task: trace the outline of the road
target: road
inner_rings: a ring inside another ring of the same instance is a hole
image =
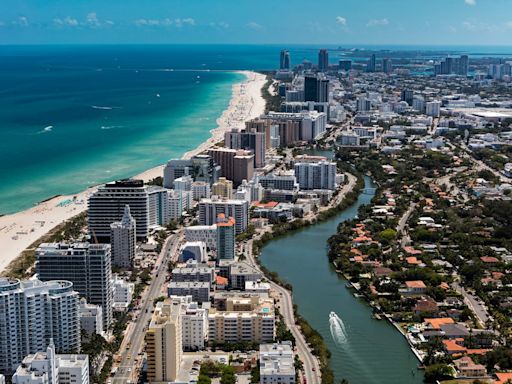
[[[402,236],[400,245],[402,248],[406,246],[410,243],[410,237],[408,233],[404,232],[405,226],[407,223],[411,215],[414,211],[416,207],[416,203],[415,202],[411,202],[409,207],[399,220],[398,224],[396,228],[397,236],[403,235]]]
[[[279,293],[280,297],[280,311],[288,328],[292,333],[295,338],[297,351],[299,357],[303,363],[304,370],[307,383],[321,383],[320,367],[318,360],[313,354],[299,328],[295,323],[295,319],[293,309],[293,303],[291,293],[287,290],[279,285],[269,280],[272,289]],[[253,240],[250,240],[245,243],[245,254],[247,258],[247,261],[263,274],[259,266],[256,262],[252,250],[252,244]]]
[[[456,291],[463,295],[464,301],[468,306],[470,310],[474,313],[478,321],[483,328],[486,328],[486,323],[489,318],[489,315],[487,310],[483,303],[477,300],[477,297],[466,290],[466,289],[456,282],[452,282],[452,288]]]
[[[137,360],[144,344],[145,329],[151,318],[153,310],[153,300],[162,295],[162,290],[167,274],[167,268],[169,261],[176,258],[179,245],[183,239],[183,232],[181,231],[168,237],[156,262],[156,277],[152,279],[150,284],[144,292],[141,300],[142,306],[138,316],[135,322],[131,323],[127,329],[125,336],[121,345],[121,361],[118,365],[118,370],[115,376],[112,380],[112,384],[125,384],[129,382],[134,382],[135,368],[137,365]]]

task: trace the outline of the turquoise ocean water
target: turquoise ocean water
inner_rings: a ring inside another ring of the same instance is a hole
[[[274,69],[278,64],[280,48],[290,49],[293,65],[307,59],[316,63],[318,46],[236,45],[187,45],[63,46],[0,46],[0,185],[0,215],[18,211],[57,194],[77,193],[89,186],[118,178],[132,176],[192,149],[209,137],[209,131],[216,126],[215,122],[229,103],[232,84],[242,80],[244,76],[228,71],[243,69]],[[365,49],[384,50],[423,50],[419,55],[438,57],[449,52],[462,52],[477,56],[512,56],[512,47],[431,47],[369,46]],[[345,55],[334,46],[330,46],[330,61],[334,63]],[[350,56],[355,60],[365,60],[365,52]]]

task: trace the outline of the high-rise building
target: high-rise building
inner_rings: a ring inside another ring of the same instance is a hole
[[[254,155],[254,168],[261,168],[265,166],[266,142],[265,133],[259,132],[252,130],[239,131],[239,130],[234,129],[225,133],[225,146],[232,149],[239,149],[250,150]]]
[[[281,50],[280,57],[280,70],[290,70],[291,66],[291,63],[290,54],[288,50]]]
[[[426,114],[427,116],[438,117],[440,116],[440,112],[441,102],[439,101],[432,101],[426,103]]]
[[[393,68],[392,59],[390,58],[383,58],[382,63],[382,69],[384,73],[389,73],[393,72]]]
[[[364,96],[359,96],[356,101],[356,108],[358,112],[367,112],[371,110],[371,105],[372,107],[371,101],[370,99]]]
[[[73,290],[73,284],[68,281],[54,281],[42,282],[36,279],[25,281],[7,278],[0,278],[0,372],[7,374],[12,374],[27,355],[44,350],[53,339],[56,350],[61,353],[69,353],[78,352],[81,346],[79,308],[79,294]]]
[[[319,77],[315,75],[306,75],[304,79],[304,101],[323,102],[329,102],[329,80]]]
[[[265,145],[266,149],[270,149],[272,147],[271,145],[270,122],[267,120],[257,118],[249,121],[245,122],[245,132],[256,132],[265,134]]]
[[[413,90],[402,90],[401,95],[401,101],[405,101],[410,106],[412,106],[414,97],[414,93]]]
[[[174,159],[169,160],[164,168],[163,181],[163,186],[169,189],[173,188],[173,183],[176,178],[188,175],[192,176],[194,181],[203,181],[212,184],[216,181],[220,174],[220,168],[209,155],[201,154],[193,156],[190,160]]]
[[[209,150],[209,153],[218,165],[220,165],[222,175],[229,180],[233,181],[234,185],[237,186],[244,180],[248,180],[252,178],[254,171],[254,156],[250,151],[242,150],[238,150],[227,148],[214,148]]]
[[[278,174],[274,173],[270,173],[259,177],[259,182],[265,190],[266,189],[286,190],[293,191],[298,191],[299,187],[295,174],[287,173]]]
[[[369,59],[367,65],[367,72],[376,72],[376,55],[374,54],[372,54]]]
[[[329,66],[328,52],[327,49],[321,49],[318,54],[318,68],[320,72],[324,72],[324,71],[328,70]]]
[[[182,346],[184,350],[191,351],[203,350],[205,347],[205,342],[207,338],[208,330],[208,310],[205,308],[201,308],[197,303],[193,301],[192,296],[185,296],[181,297],[177,296],[171,296],[170,299],[174,302],[178,302],[181,306],[182,339]]]
[[[271,126],[276,125],[279,135],[280,146],[283,147],[295,144],[299,141],[304,141],[311,142],[322,136],[326,132],[327,117],[327,113],[320,113],[316,111],[303,111],[299,113],[293,113],[271,112],[261,117],[263,119],[271,120]]]
[[[55,243],[43,243],[36,249],[36,271],[38,276],[42,281],[59,280],[66,280],[72,282],[75,290],[90,303],[102,306],[104,331],[108,330],[112,322],[113,291],[111,285],[111,252],[110,245],[102,244],[77,243],[73,244]]]
[[[174,382],[177,378],[179,371],[182,358],[182,328],[181,307],[180,303],[176,301],[167,300],[158,303],[156,307],[147,331],[145,337],[148,369],[147,378],[150,383],[167,382]]]
[[[119,267],[128,268],[132,266],[136,251],[136,224],[135,220],[131,215],[129,205],[126,205],[122,220],[111,224],[111,242],[112,264]]]
[[[413,99],[412,106],[414,110],[419,112],[421,113],[425,113],[426,103],[425,105],[425,100],[423,96],[417,95],[418,96],[414,96]]]
[[[234,260],[235,256],[235,219],[232,217],[227,217],[222,213],[217,216],[217,260]]]
[[[45,352],[39,351],[24,358],[22,364],[18,366],[12,378],[12,384],[89,384],[89,360],[88,355],[64,354],[55,354],[55,346],[51,340]]]
[[[321,161],[316,163],[308,162],[299,162],[294,165],[295,176],[299,184],[301,190],[322,189],[327,189],[332,190],[336,189],[336,162]]]
[[[228,199],[231,199],[233,195],[233,182],[230,180],[228,180],[224,177],[220,177],[218,181],[212,186],[212,194],[213,196],[217,196]]]
[[[464,76],[468,76],[469,64],[469,58],[467,55],[463,55],[459,57],[447,57],[434,65],[434,75],[450,75],[454,74]]]
[[[202,241],[206,244],[207,248],[212,250],[216,249],[216,224],[212,224],[214,225],[202,226],[201,225],[185,227],[185,240],[188,242],[198,241]]]
[[[245,231],[248,225],[249,209],[249,205],[247,201],[241,200],[232,200],[222,199],[214,196],[210,199],[204,199],[199,202],[199,225],[211,225],[216,223],[218,215],[222,213],[227,217],[233,217],[235,220],[235,230],[237,235]]]
[[[352,61],[350,60],[340,60],[339,63],[339,69],[345,71],[350,71],[352,68]]]
[[[111,223],[122,220],[125,210],[127,204],[130,208],[130,212],[136,222],[136,233],[138,238],[143,240],[149,235],[149,227],[156,224],[161,225],[167,225],[167,218],[163,215],[165,206],[168,204],[168,190],[157,186],[145,186],[142,180],[130,180],[117,181],[100,186],[97,191],[90,196],[88,203],[88,223],[90,235],[97,240],[109,242],[111,233]]]

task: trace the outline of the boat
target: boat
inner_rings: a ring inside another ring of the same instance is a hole
[[[331,311],[329,315],[329,317],[330,319],[335,318],[337,318],[337,316],[335,312],[333,311]]]
[[[379,320],[383,319],[382,318],[378,313],[375,313],[372,315],[374,319]]]

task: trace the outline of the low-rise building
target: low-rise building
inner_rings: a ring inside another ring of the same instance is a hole
[[[168,296],[192,296],[193,301],[200,303],[209,302],[210,298],[210,290],[211,286],[209,282],[181,282],[171,281],[168,286]]]
[[[81,330],[87,332],[85,333],[89,336],[95,333],[98,334],[103,334],[103,318],[102,307],[97,305],[89,304],[82,298],[80,302],[80,322]]]
[[[56,354],[52,341],[45,352],[39,352],[29,355],[23,359],[22,363],[16,370],[12,378],[12,384],[89,384],[89,360],[88,355],[62,354]]]
[[[135,286],[134,283],[131,283],[119,278],[116,276],[113,281],[114,297],[113,304],[114,310],[119,311],[125,311],[128,307],[132,300]]]
[[[296,381],[294,361],[294,356],[291,342],[285,341],[281,343],[267,344],[260,345],[260,384],[269,384],[273,383],[290,384],[294,384]]]

